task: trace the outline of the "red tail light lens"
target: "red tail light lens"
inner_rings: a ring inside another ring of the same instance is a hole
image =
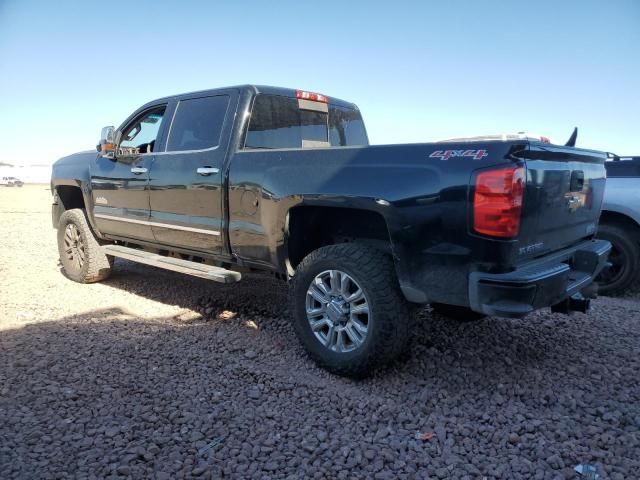
[[[478,174],[476,181],[474,199],[474,230],[481,234],[504,238],[516,237],[519,231],[523,196],[526,180],[524,167],[510,167],[501,169],[488,171]]]

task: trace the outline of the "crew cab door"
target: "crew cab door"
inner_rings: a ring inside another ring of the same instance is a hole
[[[149,220],[149,169],[152,163],[164,129],[167,104],[159,104],[151,106],[132,116],[122,129],[120,142],[116,149],[114,157],[108,157],[98,154],[90,169],[91,176],[93,215],[98,229],[101,233],[121,237],[153,241],[154,239]]]
[[[223,167],[230,136],[238,93],[222,91],[212,96],[202,96],[198,94],[182,97],[176,103],[167,138],[165,151],[155,154],[150,171],[150,218],[153,232],[156,242],[172,246],[212,253],[220,253],[223,245]]]

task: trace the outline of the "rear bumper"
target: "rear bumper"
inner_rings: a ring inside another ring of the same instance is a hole
[[[590,284],[605,266],[611,246],[609,242],[602,240],[590,240],[569,248],[530,262],[511,272],[503,274],[494,274],[474,272],[469,275],[469,303],[472,310],[490,315],[519,318],[537,309],[552,306],[579,292]]]

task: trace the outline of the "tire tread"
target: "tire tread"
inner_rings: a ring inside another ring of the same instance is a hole
[[[411,329],[411,310],[400,290],[391,256],[375,248],[355,243],[345,243],[326,246],[314,251],[304,258],[298,266],[290,284],[290,310],[294,316],[294,322],[296,333],[303,344],[307,341],[302,330],[306,317],[305,309],[299,305],[300,288],[305,292],[309,285],[302,285],[300,280],[302,273],[311,269],[319,262],[326,260],[344,264],[351,269],[358,271],[360,283],[364,278],[375,296],[375,300],[371,299],[372,292],[368,292],[370,301],[375,306],[374,321],[380,325],[379,334],[373,340],[372,346],[354,362],[346,363],[333,362],[307,348],[311,356],[320,366],[338,374],[353,377],[361,377],[368,374],[377,367],[390,362],[399,356],[406,348],[409,342]]]
[[[65,270],[65,274],[71,279],[80,283],[93,283],[102,281],[109,277],[111,273],[113,264],[113,257],[107,255],[102,252],[100,245],[89,225],[86,217],[86,213],[84,209],[71,209],[66,211],[60,216],[59,231],[59,251],[61,258],[64,253],[60,241],[60,236],[64,234],[64,229],[67,224],[72,222],[77,226],[84,238],[86,243],[85,250],[85,265],[78,274],[74,274]]]
[[[598,237],[609,241],[618,243],[618,245],[624,248],[629,258],[629,263],[626,274],[621,278],[609,285],[600,285],[599,292],[603,295],[620,295],[624,293],[634,285],[640,277],[639,267],[640,265],[640,244],[635,230],[629,231],[631,227],[616,223],[603,223],[599,226]]]

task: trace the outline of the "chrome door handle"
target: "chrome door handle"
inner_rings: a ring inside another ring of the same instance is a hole
[[[197,173],[201,175],[206,176],[213,174],[217,174],[220,170],[218,168],[210,167],[200,167],[196,169]]]
[[[147,168],[143,167],[132,167],[130,171],[135,174],[138,175],[144,173],[145,173],[149,170]]]

